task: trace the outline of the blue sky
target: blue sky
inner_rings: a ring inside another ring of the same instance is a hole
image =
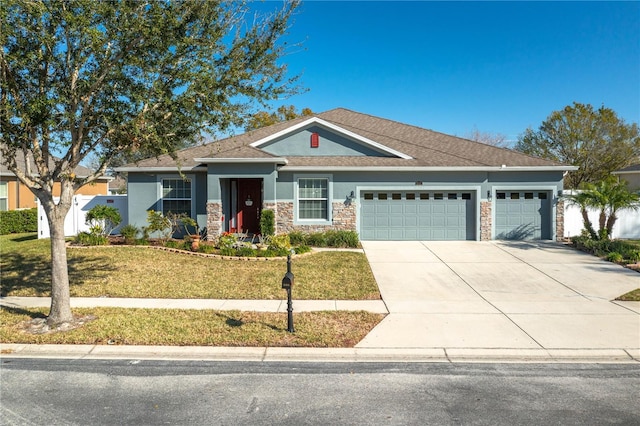
[[[301,82],[309,91],[278,102],[273,106],[294,104],[297,108],[310,107],[315,113],[341,107],[463,137],[475,128],[483,132],[500,133],[514,141],[527,127],[537,128],[550,113],[576,101],[611,108],[628,122],[640,122],[640,2],[461,2],[305,1],[295,16],[287,41],[303,43],[283,58],[292,73],[302,73]],[[277,6],[272,1],[264,6]]]

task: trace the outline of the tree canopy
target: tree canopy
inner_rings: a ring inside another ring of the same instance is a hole
[[[286,121],[299,117],[314,115],[310,108],[303,108],[298,114],[294,105],[285,106],[283,105],[273,112],[263,111],[258,112],[250,117],[245,127],[246,132],[275,124],[279,122]]]
[[[517,142],[515,149],[535,156],[550,159],[579,167],[578,171],[571,171],[565,179],[565,187],[577,189],[584,183],[596,183],[603,180],[612,172],[637,162],[640,157],[640,135],[637,123],[628,124],[611,109],[602,106],[596,110],[592,105],[575,103],[559,111],[555,111],[540,125],[539,130],[527,129]]]
[[[241,1],[174,0],[170,1],[4,0],[0,4],[0,129],[2,161],[41,201],[50,224],[52,247],[52,307],[49,317],[50,323],[70,320],[66,251],[64,247],[63,222],[76,189],[101,177],[113,158],[118,155],[149,156],[174,153],[176,149],[198,140],[204,132],[213,132],[243,125],[252,111],[272,100],[298,92],[296,76],[289,76],[286,65],[279,63],[288,46],[280,42],[299,3],[295,0],[285,1],[282,8],[265,15],[251,14],[249,2]],[[76,176],[74,170],[89,154],[97,158],[97,170],[87,176]],[[59,182],[61,190],[59,202],[53,199],[53,182]],[[20,156],[30,161],[16,161]]]

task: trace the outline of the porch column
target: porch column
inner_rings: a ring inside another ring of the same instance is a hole
[[[207,240],[215,240],[222,232],[223,219],[222,206],[222,202],[208,202],[206,207],[207,213]]]

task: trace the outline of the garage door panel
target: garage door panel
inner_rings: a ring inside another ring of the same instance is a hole
[[[503,193],[498,192],[495,202],[495,239],[523,240],[534,239],[550,239],[552,234],[551,229],[551,211],[548,191],[537,191],[533,192],[529,191],[511,191]]]
[[[373,191],[361,199],[361,228],[360,233],[363,240],[371,239],[388,240],[456,240],[475,239],[475,204],[471,193],[453,192],[414,191],[410,192]],[[380,197],[379,193],[387,194],[386,199],[384,195]]]

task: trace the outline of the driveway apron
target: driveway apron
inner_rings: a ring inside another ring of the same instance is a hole
[[[640,348],[640,315],[637,302],[627,303],[613,301],[617,296],[640,287],[640,274],[557,243],[547,242],[416,242],[388,242],[364,241],[363,246],[382,296],[390,314],[356,346],[366,348],[435,348],[532,349],[622,349],[636,351]]]

